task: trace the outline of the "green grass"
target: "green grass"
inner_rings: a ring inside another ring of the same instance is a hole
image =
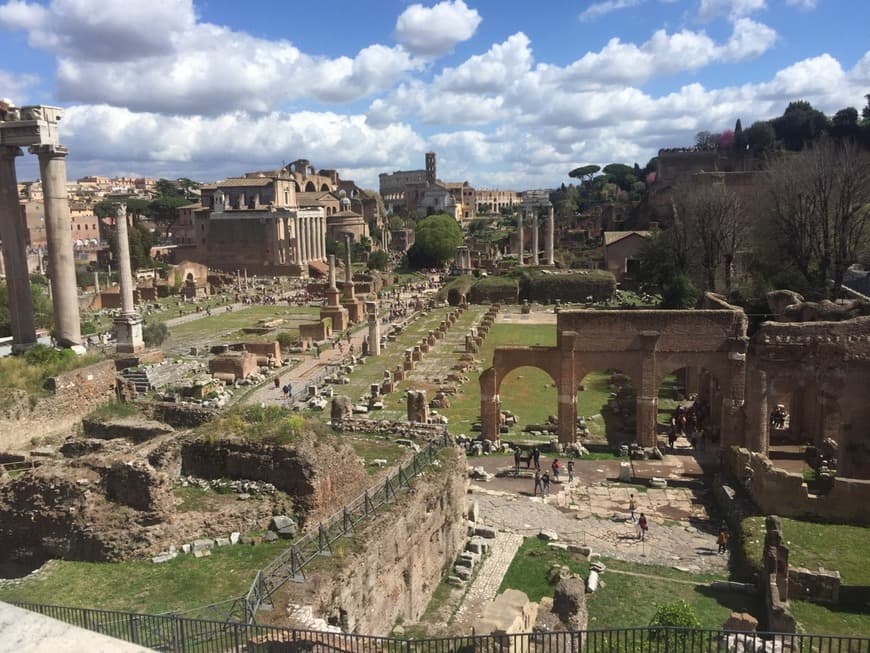
[[[8,356],[0,359],[0,407],[7,407],[13,400],[13,395],[16,390],[27,392],[32,398],[47,395],[45,383],[51,377],[98,362],[102,357],[96,354],[88,354],[80,356],[68,349],[61,350],[41,345],[36,345],[21,356]]]
[[[277,542],[252,546],[239,545],[214,549],[211,556],[197,559],[190,555],[179,555],[176,559],[160,564],[144,561],[116,563],[98,563],[55,561],[50,571],[42,576],[27,580],[15,587],[0,588],[0,600],[28,602],[153,613],[194,608],[246,593],[257,571],[278,555],[287,543]]]
[[[586,594],[590,628],[623,628],[647,625],[655,612],[656,604],[682,599],[690,605],[704,628],[719,628],[734,609],[760,615],[761,605],[757,598],[741,593],[712,591],[705,585],[718,576],[706,574],[692,574],[669,568],[628,563],[611,559],[604,559],[608,570],[601,577],[603,583],[595,594]],[[585,579],[588,575],[588,563],[580,556],[548,547],[547,543],[528,537],[521,546],[506,574],[499,592],[512,588],[523,590],[534,602],[545,596],[552,596],[555,587],[547,583],[547,576],[552,564],[566,565]],[[643,574],[643,577],[628,574]]]
[[[812,570],[821,567],[841,573],[840,605],[833,608],[802,601],[791,601],[792,609],[803,630],[809,633],[870,634],[870,565],[866,563],[870,550],[870,528],[863,526],[823,523],[782,517],[783,536],[789,549],[789,563],[791,567],[804,567]],[[742,553],[750,568],[760,571],[765,528],[763,515],[745,519],[742,524]]]
[[[137,405],[128,402],[112,401],[99,407],[90,413],[86,419],[99,420],[137,416],[141,414]]]
[[[241,437],[253,441],[261,441],[278,445],[290,444],[299,440],[307,430],[303,416],[292,412],[282,406],[267,406],[253,405],[235,407],[196,429],[198,434],[211,438],[216,434]]]
[[[381,469],[369,464],[372,460],[379,459],[387,460],[387,466],[390,467],[398,463],[410,455],[410,450],[400,446],[386,439],[372,435],[370,439],[361,439],[355,438],[349,441],[357,455],[363,458],[366,462],[366,470],[371,474],[377,473]]]

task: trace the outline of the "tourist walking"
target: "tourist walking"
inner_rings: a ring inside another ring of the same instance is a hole
[[[553,480],[558,483],[561,469],[561,465],[558,459],[554,459],[551,465],[552,470],[553,474]]]
[[[544,471],[541,478],[542,484],[542,490],[543,488],[542,496],[546,497],[549,496],[550,481],[550,477],[548,471]]]
[[[542,490],[541,491],[543,497],[542,481],[540,472],[536,470],[534,474],[534,485],[533,496],[537,496],[538,490]]]
[[[718,552],[719,555],[726,553],[729,536],[727,529],[723,528],[720,528],[720,530],[717,538]]]
[[[648,522],[646,517],[644,513],[640,513],[640,516],[638,522],[639,539],[643,542],[646,538],[648,529]]]
[[[567,464],[567,468],[568,478],[569,483],[573,483],[574,477],[574,461],[570,459]]]
[[[535,467],[536,469],[540,471],[540,451],[536,446],[533,450],[533,456]]]
[[[634,495],[632,492],[629,499],[629,508],[630,516],[632,523],[637,523],[637,518],[636,514],[637,506],[636,500]]]
[[[521,460],[521,451],[519,447],[516,447],[514,452],[515,470],[515,478],[517,478],[519,473],[520,466]]]
[[[273,381],[274,383],[274,388],[278,391],[281,387],[281,382],[280,377],[276,376]]]

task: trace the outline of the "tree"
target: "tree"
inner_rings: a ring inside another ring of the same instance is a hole
[[[619,163],[611,163],[603,168],[603,172],[622,190],[629,191],[633,185],[639,179],[635,176],[633,167]]]
[[[722,183],[704,187],[679,185],[674,191],[674,204],[685,224],[688,241],[693,244],[693,252],[697,252],[706,289],[716,291],[716,279],[720,266],[724,266],[725,292],[732,290],[734,260],[738,250],[743,246],[748,230],[748,223],[745,212],[739,197]]]
[[[767,121],[757,121],[744,131],[744,140],[746,148],[756,156],[760,156],[768,154],[772,152],[774,148],[776,140],[776,134],[772,125]]]
[[[367,264],[370,269],[375,270],[386,270],[389,263],[389,258],[386,252],[382,250],[378,250],[371,253],[369,256]]]
[[[405,223],[400,217],[396,216],[392,216],[389,221],[389,229],[392,231],[397,231],[405,228]]]
[[[178,182],[163,178],[156,180],[155,187],[159,197],[184,197],[184,191]]]
[[[424,219],[417,224],[414,245],[408,250],[408,258],[409,266],[416,269],[434,267],[442,267],[455,256],[456,249],[463,243],[463,236],[461,228],[454,218],[445,214],[437,214]]]
[[[143,340],[146,346],[151,347],[158,347],[164,342],[169,335],[169,330],[165,323],[161,322],[149,322],[143,329]]]
[[[590,165],[581,166],[571,170],[567,176],[578,179],[582,183],[596,174],[601,170],[601,167],[597,165],[592,164]]]
[[[716,149],[718,139],[721,135],[719,133],[704,131],[699,131],[695,137],[695,146],[701,149]]]
[[[831,128],[831,135],[840,139],[854,139],[858,137],[860,133],[860,127],[858,121],[858,110],[852,107],[847,107],[837,112],[832,119]]]
[[[830,278],[835,294],[840,289],[846,269],[854,262],[867,236],[870,219],[870,155],[853,142],[839,142],[832,139],[823,139],[801,153],[778,160],[768,171],[767,189],[768,193],[767,216],[781,239],[785,250],[821,293],[825,292]]]
[[[814,140],[824,131],[828,130],[829,122],[824,113],[813,108],[808,101],[796,101],[790,103],[781,117],[774,119],[772,123],[776,134],[776,138],[781,141],[786,149],[797,151],[802,150],[806,145]]]
[[[864,96],[867,101],[867,105],[862,109],[862,118],[867,121],[870,121],[870,94],[867,94]]]

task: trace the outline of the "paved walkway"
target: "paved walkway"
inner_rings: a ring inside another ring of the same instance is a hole
[[[453,626],[457,632],[470,632],[474,622],[480,615],[485,605],[494,600],[505,574],[524,538],[521,534],[503,532],[498,534],[495,540],[490,541],[490,549],[488,555],[480,566],[476,576],[469,587],[461,604],[456,613]]]

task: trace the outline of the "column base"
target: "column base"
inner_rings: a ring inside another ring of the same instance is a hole
[[[320,314],[321,319],[326,318],[330,318],[332,321],[332,331],[335,333],[343,331],[349,326],[349,316],[346,308],[339,306],[326,306],[321,309]]]
[[[138,315],[121,315],[113,320],[113,329],[116,341],[116,353],[139,353],[145,349],[143,337],[143,319]]]
[[[355,299],[346,299],[342,302],[342,306],[347,310],[350,322],[353,323],[358,323],[364,320],[366,316],[364,303],[358,299],[354,298]]]

